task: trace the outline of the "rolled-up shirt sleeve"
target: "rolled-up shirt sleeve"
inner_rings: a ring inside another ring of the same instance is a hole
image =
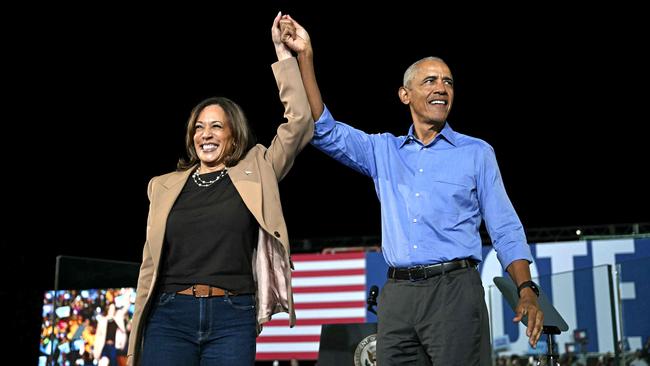
[[[326,134],[330,131],[335,127],[336,122],[329,111],[325,105],[323,112],[317,121],[315,121],[315,129],[314,136],[322,136]]]
[[[532,263],[532,256],[522,224],[506,192],[494,152],[490,145],[480,150],[480,155],[477,160],[479,164],[478,194],[481,213],[485,221],[486,226],[501,265],[505,270],[513,261],[522,259]]]

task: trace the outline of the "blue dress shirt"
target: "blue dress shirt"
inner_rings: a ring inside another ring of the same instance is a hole
[[[335,120],[326,107],[316,123],[314,137],[311,143],[320,150],[347,166],[372,178],[381,204],[382,236],[382,250],[386,262],[392,267],[406,267],[444,262],[468,257],[481,262],[481,240],[479,232],[481,220],[485,219],[487,228],[499,260],[504,269],[514,260],[523,259],[532,261],[531,253],[520,221],[508,197],[502,181],[493,148],[485,141],[455,132],[447,122],[441,132],[427,145],[418,140],[411,125],[407,136],[397,136],[387,133],[369,134]]]

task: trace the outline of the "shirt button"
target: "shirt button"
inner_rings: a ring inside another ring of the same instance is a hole
[[[413,219],[413,222],[416,223],[417,221],[417,219]]]
[[[417,245],[413,245],[413,248],[416,249],[418,248]]]
[[[423,170],[422,167],[421,169],[420,167],[419,172],[421,172],[422,174]]]
[[[420,193],[418,192],[414,194],[416,195],[414,196],[419,197],[420,195]]]

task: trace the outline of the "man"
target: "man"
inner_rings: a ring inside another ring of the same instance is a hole
[[[418,349],[423,346],[433,365],[490,365],[489,323],[480,276],[476,266],[481,260],[481,241],[478,229],[484,218],[500,261],[519,288],[520,298],[513,321],[517,322],[528,315],[527,334],[531,345],[535,346],[541,334],[544,316],[538,305],[538,288],[531,280],[529,265],[532,258],[521,223],[506,193],[492,147],[482,140],[455,132],[447,121],[454,99],[454,83],[451,71],[442,58],[428,57],[417,61],[406,70],[402,86],[398,92],[401,102],[410,108],[412,123],[407,135],[396,137],[390,134],[368,134],[336,121],[323,104],[313,68],[313,53],[308,33],[288,15],[281,20],[281,27],[285,27],[283,42],[297,53],[301,72],[315,123],[313,145],[338,161],[372,178],[381,203],[382,225],[382,252],[389,266],[388,279],[379,297],[377,354],[379,366],[416,364]]]

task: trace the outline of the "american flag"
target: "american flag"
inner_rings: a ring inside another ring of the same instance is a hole
[[[305,254],[291,255],[295,269],[292,274],[292,281],[297,321],[294,328],[288,328],[289,321],[286,313],[275,314],[271,321],[264,324],[263,330],[257,339],[256,360],[286,360],[290,359],[307,360],[318,359],[321,324],[344,323],[366,323],[366,253],[362,252],[337,254]]]

